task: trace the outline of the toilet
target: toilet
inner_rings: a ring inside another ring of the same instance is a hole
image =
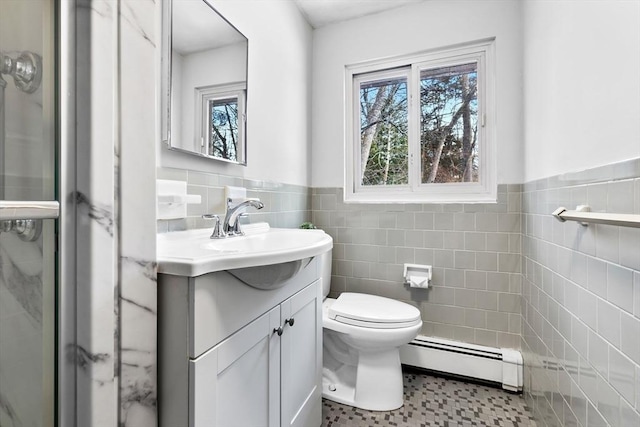
[[[323,328],[323,373],[322,396],[330,400],[366,410],[385,411],[397,409],[403,405],[403,381],[399,353],[399,347],[412,341],[421,329],[422,323],[419,310],[411,305],[387,298],[359,293],[342,293],[337,299],[327,298],[330,289],[331,269],[331,251],[321,255],[323,298],[322,318]]]

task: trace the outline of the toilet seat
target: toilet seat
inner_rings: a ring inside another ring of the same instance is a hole
[[[337,322],[350,325],[367,328],[382,329],[394,329],[411,327],[421,323],[420,311],[416,308],[408,304],[391,299],[372,295],[356,293],[342,293],[328,309],[328,314],[329,318]]]

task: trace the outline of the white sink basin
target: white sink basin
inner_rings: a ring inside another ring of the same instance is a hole
[[[157,235],[158,272],[168,274],[187,276],[197,276],[212,272],[278,264],[301,260],[319,255],[331,249],[333,245],[332,238],[320,230],[282,229],[263,227],[253,234],[223,239],[210,239],[211,229],[203,229],[166,233]]]

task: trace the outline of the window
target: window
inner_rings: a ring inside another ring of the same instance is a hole
[[[347,162],[345,196],[346,202],[487,202],[496,200],[495,146],[493,124],[493,39],[473,44],[416,55],[347,67],[347,119],[346,156]]]
[[[197,118],[196,127],[199,133],[201,143],[201,149],[204,154],[226,161],[243,164],[245,163],[245,130],[246,122],[244,114],[245,109],[246,87],[245,83],[232,83],[232,84],[198,87],[195,91]]]
[[[237,154],[239,133],[238,126],[238,97],[214,99],[208,100],[208,115],[209,119],[208,124],[207,146],[209,155],[234,161],[238,160]]]
[[[408,167],[409,163],[408,142],[408,75],[404,70],[393,72],[373,73],[360,77],[356,77],[359,100],[359,118],[360,124],[359,137],[361,154],[360,159],[360,186],[400,185],[408,185]]]

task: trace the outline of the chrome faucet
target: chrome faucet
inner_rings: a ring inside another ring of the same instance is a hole
[[[241,230],[239,224],[239,217],[246,208],[250,206],[258,210],[263,208],[264,204],[257,198],[248,199],[244,199],[240,202],[234,205],[233,199],[229,198],[227,200],[227,209],[222,228],[222,233],[223,233],[230,237],[244,234]]]

